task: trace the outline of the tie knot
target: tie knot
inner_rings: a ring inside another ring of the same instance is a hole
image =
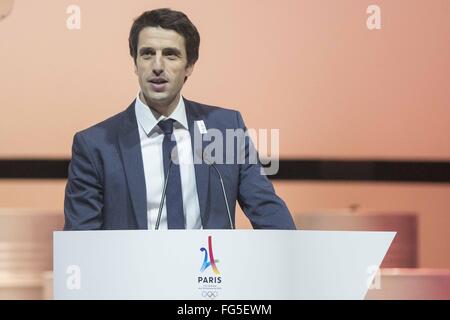
[[[166,119],[158,122],[158,125],[164,133],[166,135],[171,135],[173,131],[173,125],[175,121],[176,120],[170,119]]]

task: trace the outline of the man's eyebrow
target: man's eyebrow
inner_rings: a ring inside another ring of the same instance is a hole
[[[181,57],[182,53],[180,52],[182,51],[177,48],[173,47],[163,48],[162,53],[165,55],[175,55]],[[143,47],[139,49],[139,54],[142,55],[155,52],[155,49],[151,47]]]
[[[154,52],[155,50],[151,47],[143,47],[139,49],[139,53],[140,55],[145,54],[150,52]]]
[[[167,55],[168,54],[172,54],[177,56],[181,56],[181,52],[178,48],[170,47],[168,48],[164,48],[162,52],[162,53]]]

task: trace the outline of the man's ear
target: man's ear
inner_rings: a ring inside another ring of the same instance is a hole
[[[137,76],[138,74],[138,70],[136,62],[134,62],[134,72]]]
[[[189,64],[186,68],[186,77],[189,77],[192,73],[194,69],[194,64],[190,65]]]

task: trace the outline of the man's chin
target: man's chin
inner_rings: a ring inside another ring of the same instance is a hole
[[[144,94],[145,102],[149,105],[163,105],[171,103],[175,97],[168,94],[168,92],[153,92],[152,90],[152,92]]]
[[[169,99],[168,94],[167,92],[157,92],[151,91],[153,92],[148,92],[144,93],[144,96],[147,101],[153,101],[157,102],[161,101],[161,102]]]

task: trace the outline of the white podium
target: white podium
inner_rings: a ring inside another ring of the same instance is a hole
[[[363,299],[396,233],[393,232],[245,230],[181,230],[143,231],[79,231],[54,233],[54,299],[171,299],[175,300],[230,299],[274,300],[285,299]]]

